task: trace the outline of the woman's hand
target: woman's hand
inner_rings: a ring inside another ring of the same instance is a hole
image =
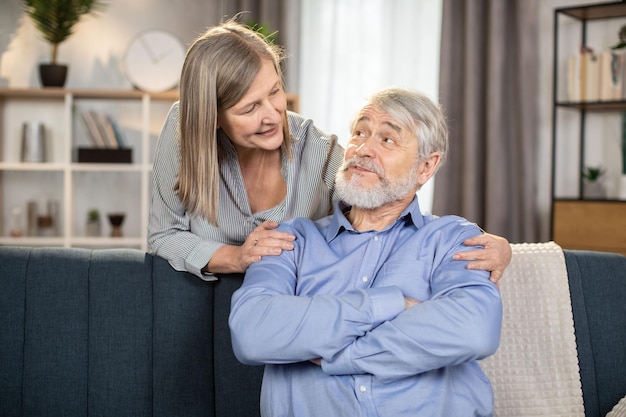
[[[250,264],[260,261],[262,256],[275,255],[280,255],[283,250],[293,250],[294,247],[293,242],[296,237],[292,234],[275,230],[280,225],[276,222],[266,221],[253,230],[241,246],[224,245],[217,250],[209,262],[207,266],[208,271],[215,273],[244,273]]]
[[[466,268],[470,269],[491,271],[490,280],[498,285],[505,269],[511,261],[512,253],[508,240],[502,237],[486,233],[466,240],[465,239],[464,244],[470,246],[483,246],[484,249],[473,250],[456,253],[453,258],[456,260],[462,260],[471,261]]]
[[[241,247],[242,251],[241,258],[241,264],[245,266],[244,271],[252,263],[260,261],[262,256],[271,255],[280,255],[283,250],[293,250],[294,246],[293,242],[296,238],[293,234],[274,230],[279,225],[277,222],[265,221],[256,228],[252,232]]]

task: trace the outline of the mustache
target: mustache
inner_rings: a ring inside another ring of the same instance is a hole
[[[353,166],[357,166],[364,169],[371,171],[377,174],[380,178],[384,178],[384,172],[382,168],[376,164],[371,160],[367,158],[362,158],[355,156],[345,161],[341,167],[342,171],[346,171],[349,167]]]

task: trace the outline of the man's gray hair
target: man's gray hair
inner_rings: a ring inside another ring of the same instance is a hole
[[[430,98],[418,92],[397,88],[388,88],[375,93],[368,99],[368,104],[380,109],[406,127],[413,131],[418,141],[419,160],[425,161],[433,152],[439,152],[441,156],[440,167],[446,159],[448,148],[448,131],[446,121],[441,107],[433,102]]]

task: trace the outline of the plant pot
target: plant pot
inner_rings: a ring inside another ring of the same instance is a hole
[[[39,70],[40,80],[43,87],[62,87],[65,85],[68,69],[68,65],[50,64],[39,64]]]
[[[100,222],[98,221],[88,221],[86,224],[86,236],[91,237],[98,237],[101,235],[101,231]]]
[[[622,200],[626,200],[626,174],[622,174],[620,178],[619,189],[619,198]]]
[[[586,179],[583,183],[584,190],[583,194],[585,199],[606,199],[606,190],[603,181],[586,181]]]

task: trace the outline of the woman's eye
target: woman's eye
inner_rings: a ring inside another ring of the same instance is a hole
[[[253,105],[249,107],[244,110],[244,114],[249,114],[253,112],[256,108],[256,104],[254,105]]]
[[[383,141],[385,143],[391,143],[389,144],[395,143],[394,139],[390,138],[384,138]]]

